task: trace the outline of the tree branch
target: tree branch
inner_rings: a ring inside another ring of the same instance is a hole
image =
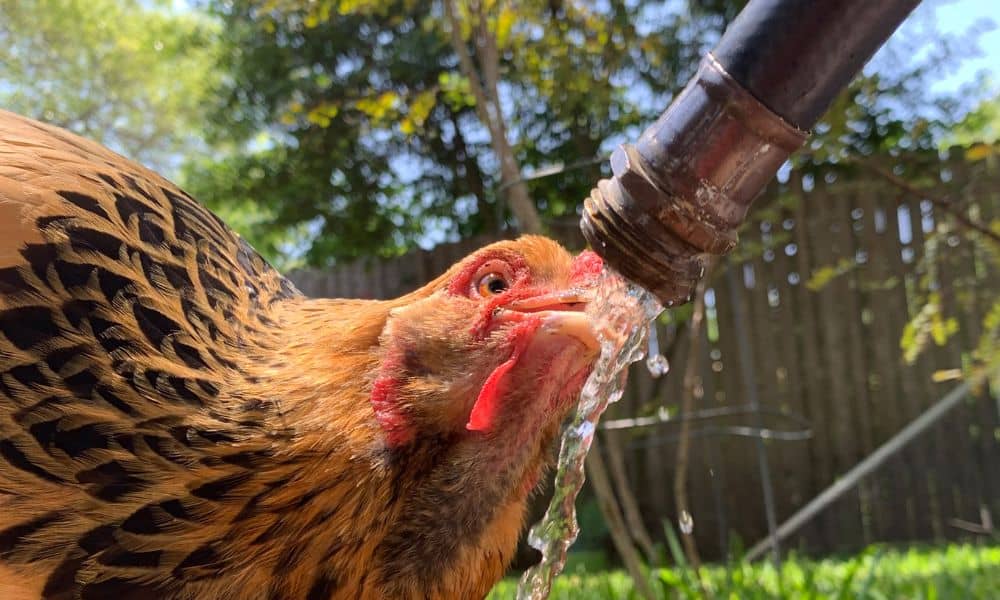
[[[543,227],[537,209],[530,197],[527,186],[521,178],[521,170],[507,137],[507,132],[498,98],[499,55],[493,33],[489,31],[487,19],[480,4],[476,4],[475,46],[481,50],[476,54],[481,73],[477,70],[461,32],[461,26],[452,0],[444,0],[444,8],[450,26],[451,44],[458,57],[462,73],[469,81],[476,104],[477,115],[490,132],[491,144],[500,163],[501,173],[501,188],[506,183],[505,197],[521,231],[527,233],[542,233]]]
[[[590,450],[585,459],[587,478],[597,497],[599,507],[607,525],[615,546],[627,570],[635,583],[636,590],[647,600],[654,600],[655,596],[642,570],[640,557],[629,535],[624,522],[608,476],[606,467],[602,457],[597,437],[595,436]]]
[[[608,464],[611,475],[617,489],[624,518],[632,538],[642,549],[646,555],[648,564],[654,567],[659,562],[651,536],[643,523],[637,501],[627,478],[623,453],[615,432],[605,432],[603,437],[608,453]]]
[[[979,233],[1000,246],[1000,235],[985,225],[972,220],[966,215],[949,199],[933,195],[927,190],[923,190],[868,160],[858,157],[849,157],[848,161],[859,166],[880,177],[909,195],[928,200],[935,206],[954,217],[959,224],[965,228]]]
[[[459,60],[461,71],[469,82],[470,88],[476,101],[475,109],[480,119],[490,132],[491,138],[496,136],[493,122],[488,110],[488,103],[487,98],[475,66],[469,53],[466,43],[461,34],[461,25],[455,12],[453,0],[444,0],[444,9],[449,23],[451,44]]]
[[[691,414],[694,410],[695,400],[700,398],[701,394],[697,393],[698,371],[701,365],[701,328],[705,312],[705,292],[710,276],[709,272],[699,283],[696,290],[692,314],[688,326],[688,336],[689,342],[683,382],[681,414]],[[678,522],[690,519],[690,514],[687,487],[691,432],[691,420],[683,420],[681,425],[675,462],[674,493]],[[709,597],[701,576],[701,563],[692,529],[680,528],[681,537],[687,559],[695,574],[702,597]]]
[[[477,47],[481,50],[478,54],[479,62],[483,77],[483,83],[493,101],[492,107],[494,118],[500,129],[505,129],[499,102],[499,56],[495,37],[489,30],[487,15],[480,10],[478,15],[477,30],[478,28]],[[499,133],[505,134],[505,130]]]

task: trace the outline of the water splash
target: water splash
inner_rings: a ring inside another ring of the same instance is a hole
[[[649,323],[648,342],[648,347],[646,365],[650,373],[654,378],[658,378],[668,373],[670,368],[667,358],[660,353],[660,349],[655,318]]]
[[[628,281],[609,269],[605,269],[598,284],[595,300],[588,304],[587,312],[594,320],[603,351],[584,386],[577,410],[563,433],[554,485],[553,497],[543,519],[529,531],[529,544],[542,552],[542,562],[525,572],[520,582],[517,595],[517,600],[542,600],[548,597],[553,580],[563,569],[568,549],[576,539],[578,530],[575,513],[575,499],[584,482],[584,460],[593,440],[597,422],[609,403],[617,401],[623,393],[627,374],[626,366],[643,358],[642,344],[650,322],[662,311],[662,307],[648,291]]]

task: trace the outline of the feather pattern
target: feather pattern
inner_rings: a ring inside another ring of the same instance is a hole
[[[308,300],[216,217],[168,181],[100,146],[53,127],[0,111],[0,598],[9,599],[165,598],[174,599],[478,598],[505,570],[524,520],[524,479],[537,472],[541,450],[556,430],[552,426],[522,461],[496,473],[480,467],[481,449],[454,451],[460,445],[445,431],[422,437],[401,452],[388,445],[369,401],[394,313],[426,299],[448,296],[448,283],[472,267],[459,264],[423,289],[393,301]],[[536,240],[527,244],[568,273],[571,259],[554,243]]]

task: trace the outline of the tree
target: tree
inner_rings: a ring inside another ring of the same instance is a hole
[[[902,197],[921,199],[933,207],[935,227],[925,235],[927,251],[920,258],[916,269],[919,274],[910,290],[912,312],[900,343],[903,358],[911,362],[933,345],[944,345],[951,336],[962,334],[971,352],[966,375],[996,368],[1000,335],[1000,300],[988,300],[992,308],[982,322],[959,328],[962,314],[975,314],[974,305],[983,300],[976,294],[942,294],[939,273],[954,272],[958,262],[974,259],[986,273],[1000,268],[1000,221],[987,219],[975,208],[970,208],[970,192],[995,164],[997,149],[998,106],[994,84],[977,79],[958,90],[932,92],[934,82],[977,52],[979,36],[996,25],[979,21],[961,36],[944,36],[937,33],[932,5],[927,11],[915,13],[916,33],[895,37],[882,51],[866,75],[856,79],[825,114],[808,149],[794,159],[801,172],[821,176],[876,178],[896,187]],[[841,257],[836,264],[817,269],[807,285],[818,288],[855,267],[854,261]],[[941,176],[948,163],[941,157],[956,152],[965,159],[963,176],[954,180]],[[761,212],[754,217],[766,219],[769,213]],[[961,253],[948,250],[962,244]]]
[[[215,78],[215,24],[198,13],[170,11],[165,1],[111,0],[0,0],[0,106],[65,128],[101,142],[126,155],[169,174],[177,169],[181,157],[205,149],[198,135],[207,115],[208,97]]]
[[[920,260],[920,277],[913,292],[920,308],[910,318],[901,341],[904,358],[911,362],[933,345],[944,345],[951,336],[962,334],[970,351],[963,367],[964,375],[972,380],[981,373],[989,378],[994,389],[1000,387],[1000,297],[988,297],[975,288],[958,293],[940,288],[940,274],[954,272],[962,261],[975,261],[983,281],[1000,271],[1000,218],[980,209],[974,200],[984,191],[978,181],[996,172],[1000,148],[1000,97],[994,97],[981,102],[953,127],[942,141],[942,151],[964,157],[964,177],[942,182],[939,172],[934,172],[934,156],[928,160],[929,170],[918,163],[901,177],[888,172],[881,175],[897,186],[903,194],[923,198],[931,203],[938,218],[935,229],[927,235],[928,252]],[[962,320],[962,314],[977,314],[977,303],[986,306],[981,324]],[[973,280],[965,282],[970,288],[981,282]],[[951,251],[962,244],[961,252]]]
[[[442,0],[447,18],[452,48],[459,60],[460,71],[466,80],[475,100],[475,107],[480,123],[487,128],[494,153],[500,165],[501,187],[506,187],[508,202],[521,230],[527,233],[542,233],[542,227],[537,209],[531,199],[513,150],[508,139],[508,130],[499,95],[500,62],[498,38],[502,33],[504,12],[497,20],[497,25],[491,28],[484,2],[462,3],[457,6],[453,0]],[[470,53],[464,29],[469,29],[475,51]],[[508,11],[506,15],[509,22],[513,18]]]
[[[485,179],[477,159],[481,142],[467,138],[462,123],[472,111],[472,100],[461,81],[447,76],[440,65],[448,40],[421,21],[418,9],[398,2],[400,12],[358,12],[321,18],[296,6],[243,2],[214,6],[225,23],[229,51],[224,57],[224,68],[231,74],[220,91],[215,121],[218,139],[236,139],[236,150],[222,160],[190,166],[186,176],[196,194],[217,210],[252,207],[262,215],[245,234],[262,250],[273,257],[291,250],[304,261],[319,266],[333,259],[399,252],[431,234],[441,238],[440,221],[449,219],[448,233],[482,230],[493,220]],[[455,198],[463,199],[464,205],[456,207]]]
[[[553,178],[519,181],[539,168],[594,159],[654,118],[692,71],[699,57],[740,3],[719,2],[681,13],[658,2],[594,4],[534,0],[466,3],[402,0],[246,0],[208,4],[224,22],[226,78],[218,95],[223,100],[214,119],[219,138],[234,140],[236,150],[222,160],[191,166],[186,176],[197,195],[224,214],[228,207],[257,207],[258,217],[244,233],[267,254],[294,253],[296,259],[317,266],[360,255],[399,253],[415,245],[486,232],[547,229],[549,233],[577,235],[578,206],[602,172],[596,164],[586,164]]]

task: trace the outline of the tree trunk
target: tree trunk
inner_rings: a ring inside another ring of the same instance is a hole
[[[490,133],[491,146],[499,161],[501,172],[501,186],[505,191],[505,197],[517,222],[518,229],[524,233],[542,233],[543,229],[540,217],[521,175],[521,170],[507,136],[506,126],[499,104],[498,86],[499,82],[499,55],[494,34],[489,29],[486,16],[479,2],[469,7],[476,21],[472,30],[474,44],[477,50],[475,63],[462,33],[461,23],[453,0],[444,0],[444,9],[449,22],[452,46],[459,59],[460,70],[467,79],[476,102],[476,111],[480,120]]]
[[[587,477],[597,497],[598,504],[609,530],[614,544],[627,570],[635,583],[636,591],[647,600],[654,600],[655,596],[643,571],[639,554],[632,542],[623,519],[609,479],[596,436],[595,436],[585,462]]]
[[[690,446],[690,434],[692,419],[686,418],[694,412],[695,402],[701,396],[697,393],[698,385],[698,374],[700,366],[702,333],[701,328],[705,311],[705,292],[712,268],[699,283],[696,291],[692,314],[688,327],[689,344],[683,382],[681,413],[682,418],[675,463],[674,492],[678,523],[692,523],[687,492],[687,481]],[[685,554],[694,572],[703,597],[708,597],[701,578],[701,562],[693,532],[693,526],[684,527],[679,527]]]
[[[642,549],[646,555],[648,564],[655,567],[659,562],[651,536],[643,523],[637,500],[630,487],[626,473],[624,458],[617,432],[607,431],[604,436],[605,445],[608,451],[608,465],[617,490],[625,520],[632,538]]]
[[[501,158],[501,164],[502,186],[506,184],[505,197],[518,223],[518,229],[524,233],[539,234],[543,232],[542,224],[537,210],[529,194],[526,183],[521,178],[521,172],[512,150],[504,135],[493,138],[495,151]]]

